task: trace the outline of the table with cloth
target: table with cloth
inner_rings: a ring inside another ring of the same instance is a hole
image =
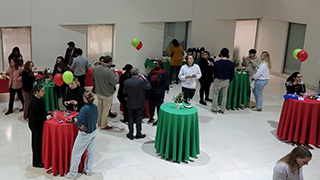
[[[175,103],[169,102],[161,105],[160,110],[157,127],[155,141],[155,148],[157,153],[163,156],[167,159],[172,159],[173,161],[182,162],[180,161],[190,160],[190,157],[197,158],[197,154],[200,154],[199,135],[198,114],[198,110],[194,106],[191,108],[186,108],[182,105],[180,105],[180,109],[175,109]]]
[[[86,73],[85,84],[85,86],[94,86],[93,80],[92,77],[93,73],[93,69],[89,71]],[[119,79],[122,74],[122,71],[116,68],[115,70],[114,68],[114,72],[118,74],[119,77]]]
[[[236,70],[234,78],[229,85],[226,108],[228,110],[237,108],[247,104],[250,100],[249,91],[250,91],[249,86],[250,86],[249,81],[249,73],[245,71],[240,70]],[[219,101],[219,105],[221,101],[221,92],[220,90]]]
[[[40,83],[44,86],[45,90],[45,93],[43,98],[44,98],[45,103],[45,107],[46,111],[53,111],[58,109],[58,98],[55,92],[54,87],[54,82],[51,82],[47,83]]]
[[[68,116],[64,116],[64,113],[61,111],[55,111],[56,115],[56,119],[53,118],[44,122],[43,134],[42,149],[42,160],[44,164],[45,169],[52,169],[49,171],[56,175],[60,174],[61,175],[67,174],[69,171],[71,160],[72,149],[76,138],[78,133],[78,129],[75,123],[66,123],[66,120],[76,116],[79,113],[75,112],[71,112],[72,114]],[[79,172],[83,172],[84,162],[86,155],[86,151],[82,157],[79,167]],[[57,119],[63,120],[63,123],[58,123]]]
[[[8,93],[9,91],[9,79],[0,79],[0,93]]]
[[[154,68],[154,62],[157,60],[153,60],[148,58],[146,59],[144,64],[145,68],[150,67],[150,68]],[[164,61],[164,70],[166,70],[169,74],[170,68],[170,61]],[[201,59],[195,59],[194,62],[195,64],[199,64],[199,60]],[[183,61],[183,65],[186,64],[186,61]],[[175,68],[174,71],[175,73]]]
[[[303,100],[288,99],[284,101],[277,131],[277,135],[279,139],[294,142],[298,142],[302,144],[320,145],[320,101],[310,99],[307,97]]]

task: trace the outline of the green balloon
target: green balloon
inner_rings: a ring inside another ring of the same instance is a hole
[[[131,43],[133,47],[137,47],[139,44],[139,40],[137,38],[133,38],[131,42]]]
[[[298,48],[294,50],[293,52],[293,56],[295,59],[299,59],[297,57],[297,54],[301,51],[303,50]]]
[[[71,83],[74,77],[72,73],[73,72],[67,71],[63,73],[63,80],[67,85],[68,83],[69,85],[70,81]]]

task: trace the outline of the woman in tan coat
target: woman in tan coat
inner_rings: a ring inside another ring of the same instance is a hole
[[[176,70],[176,84],[178,84],[179,80],[178,76],[180,69],[181,68],[184,54],[184,51],[182,47],[176,39],[174,39],[173,38],[172,43],[169,48],[169,56],[171,57],[170,64],[170,71],[169,75],[170,79],[170,86],[172,82],[172,75],[175,68]]]

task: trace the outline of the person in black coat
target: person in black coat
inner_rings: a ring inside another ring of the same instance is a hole
[[[126,71],[121,75],[119,82],[119,88],[117,98],[123,106],[123,115],[124,119],[119,121],[124,123],[127,122],[128,122],[128,108],[126,107],[127,99],[127,95],[123,93],[123,91],[124,81],[131,78],[131,74],[130,72],[133,67],[131,64],[126,64],[124,68],[122,69]]]
[[[85,93],[85,89],[82,87],[81,87],[79,82],[77,78],[73,77],[75,78],[69,84],[69,88],[66,88],[66,92],[64,97],[63,100],[63,104],[65,105],[66,109],[71,111],[75,111],[79,112],[81,108],[82,108],[84,104],[83,95]]]
[[[289,76],[285,84],[287,92],[286,94],[296,94],[301,96],[306,92],[306,88],[304,83],[301,78],[302,78],[300,72],[295,72],[290,76]]]
[[[149,123],[153,123],[153,125],[157,125],[157,122],[154,122],[154,118],[153,118],[155,110],[156,107],[157,109],[157,113],[159,116],[160,107],[164,100],[165,95],[165,91],[169,91],[169,77],[167,72],[163,68],[164,63],[160,60],[159,60],[155,62],[154,70],[153,68],[146,78],[150,81],[152,88],[147,92],[147,96],[149,101],[149,108],[150,118],[148,122]]]
[[[33,163],[32,161],[33,167],[36,167],[43,168],[44,166],[42,162],[42,137],[44,121],[47,120],[51,119],[52,117],[51,115],[47,115],[47,111],[45,109],[45,103],[43,99],[44,93],[45,93],[45,89],[41,84],[37,84],[33,89],[33,93],[32,98],[31,98],[28,112],[29,114],[29,119],[28,124],[31,131],[32,141]]]
[[[66,91],[67,85],[66,83],[63,83],[61,86],[55,85],[54,89],[58,99],[59,110],[63,110],[66,108],[63,106],[62,99],[65,95],[64,95]],[[62,61],[59,62],[57,58],[57,64],[56,62],[55,68],[52,74],[52,77],[56,77],[54,76],[59,73],[63,75],[64,72],[68,71],[68,67],[66,66],[65,65]]]
[[[24,112],[23,116],[25,120],[28,120],[28,110],[29,105],[32,95],[33,84],[35,80],[34,74],[33,69],[34,71],[34,65],[32,61],[27,61],[24,66],[24,70],[23,70],[21,75],[22,77],[22,89],[24,101]]]
[[[209,98],[209,93],[211,84],[213,81],[213,73],[212,69],[214,60],[211,58],[210,57],[210,52],[208,51],[204,51],[203,54],[203,59],[202,57],[199,61],[199,65],[202,75],[200,79],[199,78],[200,86],[200,99],[199,103],[203,105],[207,105],[206,101],[212,102],[212,99]],[[205,100],[204,97],[204,92],[205,94]]]
[[[65,55],[64,61],[63,63],[67,66],[71,66],[73,62],[73,59],[78,56],[76,55],[76,51],[77,47],[76,49],[75,44],[73,41],[71,41],[67,43],[68,47],[66,50]]]

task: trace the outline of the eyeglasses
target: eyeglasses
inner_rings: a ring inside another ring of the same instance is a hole
[[[298,78],[302,78],[302,76],[295,76]]]

